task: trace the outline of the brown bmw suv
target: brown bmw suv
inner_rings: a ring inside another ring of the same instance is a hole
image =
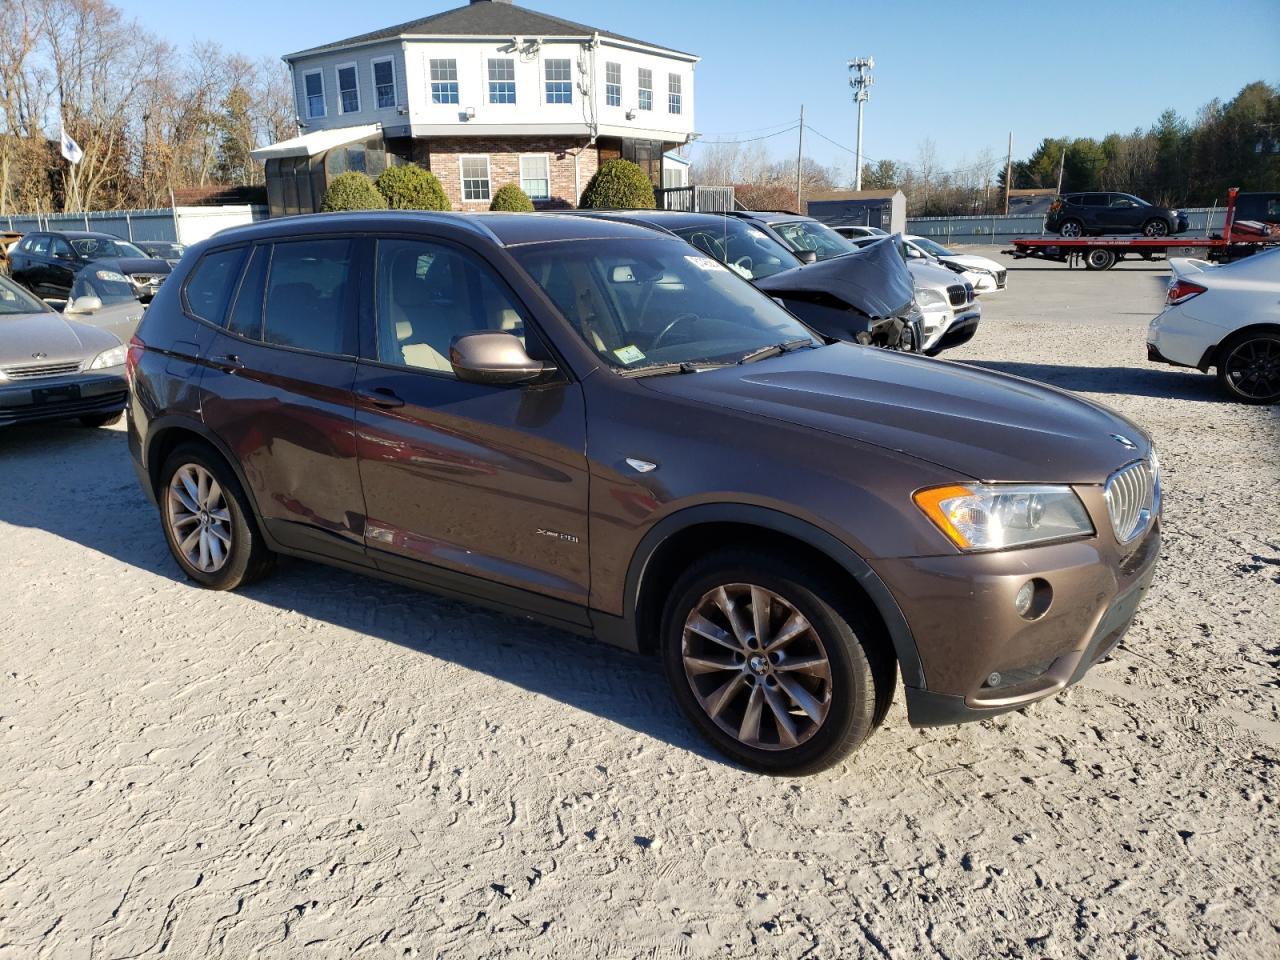
[[[287,218],[223,233],[188,253],[150,307],[129,352],[129,443],[142,484],[157,503],[166,540],[185,575],[207,588],[232,589],[267,572],[276,553],[336,564],[532,617],[661,658],[681,708],[714,745],[741,762],[772,773],[816,770],[849,753],[884,719],[900,671],[911,723],[930,726],[979,719],[1048,697],[1072,683],[1120,641],[1150,581],[1159,549],[1160,473],[1148,436],[1114,413],[1056,389],[947,362],[824,340],[748,283],[676,237],[635,225],[557,215],[461,215],[396,212]]]

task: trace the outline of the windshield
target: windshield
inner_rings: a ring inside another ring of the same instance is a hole
[[[856,248],[849,240],[821,222],[810,220],[803,220],[771,224],[772,228],[794,252],[809,250],[816,252],[818,260],[823,260],[853,252]]]
[[[516,259],[553,302],[586,343],[606,362],[618,370],[634,370],[657,365],[731,363],[763,348],[793,340],[820,345],[806,327],[770,299],[715,260],[696,252],[682,241],[653,238],[535,244],[511,249]]]
[[[692,245],[717,260],[729,266],[746,279],[760,279],[797,266],[797,260],[789,250],[763,231],[739,220],[726,216],[713,227],[703,225],[678,229],[673,231]]]
[[[130,258],[148,258],[144,252],[132,244],[125,241],[90,237],[86,238],[72,238],[70,242],[78,255],[86,259],[92,260],[123,257]]]
[[[81,270],[77,275],[70,292],[70,300],[75,300],[85,296],[94,296],[99,298],[104,305],[137,302],[132,285],[124,275],[114,271],[96,269],[90,266]]]
[[[169,259],[180,259],[185,251],[185,247],[181,244],[161,242],[148,242],[144,248],[145,252],[156,258]]]
[[[951,251],[936,242],[924,237],[916,237],[911,242],[924,251],[934,257],[945,257],[954,255]]]
[[[0,276],[0,316],[10,316],[24,314],[48,312],[49,308],[45,304],[5,277]]]

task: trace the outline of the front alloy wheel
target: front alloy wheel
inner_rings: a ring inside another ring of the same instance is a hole
[[[1227,345],[1219,369],[1219,381],[1229,396],[1244,403],[1264,405],[1280,402],[1280,335],[1266,331],[1259,331]]]
[[[1160,238],[1168,235],[1169,231],[1169,224],[1163,219],[1156,218],[1151,220],[1144,226],[1143,231],[1145,236],[1153,238]]]
[[[1062,223],[1059,230],[1060,236],[1071,239],[1081,237],[1083,233],[1083,226],[1081,222],[1070,218]]]

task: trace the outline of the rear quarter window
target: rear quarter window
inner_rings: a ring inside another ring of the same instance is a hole
[[[184,300],[187,311],[194,316],[214,324],[221,326],[245,256],[245,248],[239,247],[230,249],[211,252],[203,256],[193,269],[184,288]]]

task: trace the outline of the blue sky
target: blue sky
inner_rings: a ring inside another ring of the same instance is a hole
[[[1046,135],[1098,136],[1148,125],[1168,106],[1189,116],[1213,97],[1228,98],[1253,79],[1280,84],[1280,0],[1078,0],[1070,4],[1039,2],[942,3],[935,0],[739,0],[528,0],[532,9],[700,55],[696,83],[696,126],[706,140],[755,137],[798,117],[802,102],[813,128],[851,148],[857,123],[844,64],[852,57],[874,55],[877,64],[863,143],[867,156],[914,162],[923,139],[933,140],[941,167],[968,166],[985,147],[1002,156],[1012,129],[1015,158],[1027,156]],[[303,5],[257,0],[224,0],[212,5],[156,0],[116,0],[126,13],[180,46],[200,37],[255,57],[277,55],[459,6],[462,0],[380,0],[376,3],[312,0]],[[806,154],[826,163],[850,160],[848,154],[815,136],[807,138]],[[795,155],[795,132],[763,141],[776,157]]]

